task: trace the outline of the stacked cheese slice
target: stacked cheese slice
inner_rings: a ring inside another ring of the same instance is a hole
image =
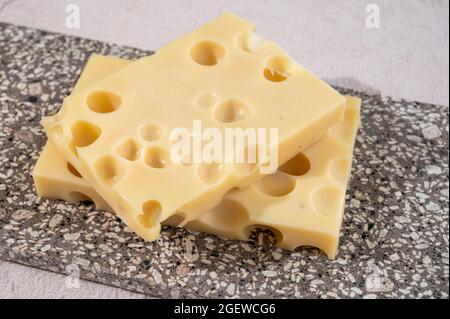
[[[251,228],[263,227],[274,231],[279,246],[289,249],[304,245],[319,247],[332,259],[336,253],[344,207],[346,187],[350,176],[353,148],[359,123],[360,99],[352,97],[344,97],[296,62],[274,43],[262,40],[253,35],[254,25],[230,13],[226,13],[162,48],[155,54],[133,62],[112,57],[96,56],[91,57],[71,95],[65,99],[59,113],[43,119],[42,123],[49,139],[35,167],[33,174],[38,194],[43,197],[64,199],[73,202],[90,198],[99,208],[113,211],[137,234],[146,240],[158,239],[161,224],[175,225],[233,238],[247,239]],[[276,128],[278,133],[277,148],[278,170],[270,175],[261,173],[262,160],[254,163],[212,162],[174,162],[170,155],[170,133],[179,128],[191,129],[194,121],[200,121],[203,127],[213,127],[223,134],[227,128],[255,129]]]

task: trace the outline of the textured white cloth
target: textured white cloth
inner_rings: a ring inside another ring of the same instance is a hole
[[[101,299],[112,298],[146,298],[146,295],[131,292],[124,290],[95,283],[83,280],[80,280],[78,285],[67,285],[67,282],[74,283],[66,276],[41,270],[34,268],[8,262],[0,261],[0,299],[11,298],[63,298],[67,299],[72,298],[97,298]]]
[[[387,95],[448,106],[449,92],[449,5],[447,0],[371,0],[336,1],[332,0],[236,1],[221,0],[213,1],[180,1],[172,0],[158,1],[136,0],[132,1],[112,0],[91,1],[87,0],[53,1],[0,0],[0,21],[24,25],[151,50],[155,50],[168,41],[175,38],[227,10],[234,12],[254,22],[257,26],[257,33],[278,43],[300,62],[317,74],[334,84],[352,88],[380,92]],[[80,298],[95,297],[104,298],[131,297],[138,298],[142,295],[82,281],[80,289],[66,289],[63,276],[0,261],[0,297],[69,298]],[[71,3],[78,5],[80,10],[80,29],[70,29],[65,26],[66,6]],[[367,6],[374,2],[380,10],[380,28],[366,28]]]
[[[449,31],[449,5],[447,0],[355,0],[345,1],[323,0],[271,0],[267,1],[253,0],[240,1],[218,0],[214,1],[204,0],[182,1],[172,0],[158,1],[136,0],[131,1],[113,0],[68,0],[64,1],[0,0],[0,21],[9,22],[152,50],[156,50],[162,45],[227,10],[234,12],[255,23],[259,34],[278,43],[295,58],[315,73],[335,83],[354,85],[358,81],[379,90],[385,95],[438,104],[448,105]],[[80,11],[80,29],[70,29],[66,27],[66,6],[71,3],[77,4]],[[379,9],[379,28],[366,28],[367,4],[375,3]]]

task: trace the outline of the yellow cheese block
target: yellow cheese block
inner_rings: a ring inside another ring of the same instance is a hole
[[[176,213],[182,214],[187,223],[218,204],[226,192],[236,187],[243,188],[264,177],[258,169],[261,163],[254,165],[223,163],[185,165],[171,162],[169,134],[178,128],[192,129],[194,120],[200,120],[203,128],[214,127],[219,129],[223,137],[226,128],[278,128],[278,163],[282,164],[323,136],[330,127],[342,119],[346,99],[325,83],[298,64],[274,43],[267,41],[259,41],[252,35],[253,25],[228,12],[162,48],[155,54],[132,63],[91,85],[66,98],[59,113],[43,119],[42,123],[48,136],[60,154],[76,168],[90,185],[98,192],[128,226],[147,241],[159,237],[160,223]]]
[[[345,115],[343,121],[332,127],[326,135],[310,147],[281,166],[275,174],[268,175],[261,180],[242,190],[233,190],[226,194],[219,205],[185,226],[187,228],[232,238],[247,240],[251,230],[256,227],[269,228],[275,235],[278,246],[291,250],[305,245],[319,248],[327,254],[329,258],[334,258],[338,247],[340,231],[345,205],[345,197],[347,185],[350,177],[354,144],[356,136],[360,123],[360,111],[361,99],[354,97],[347,97],[347,103]]]
[[[304,245],[314,246],[322,249],[331,259],[336,255],[341,221],[344,208],[345,190],[350,174],[353,146],[359,122],[360,99],[347,96],[346,114],[343,121],[330,129],[327,135],[312,146],[289,161],[274,174],[266,177],[248,188],[229,192],[217,207],[189,223],[185,227],[223,236],[247,240],[250,229],[257,226],[271,229],[277,237],[279,246],[289,249]],[[51,142],[47,142],[33,171],[34,180],[39,196],[65,200],[72,202],[91,199],[99,209],[112,210],[108,205],[68,162],[61,157]],[[103,56],[92,56],[85,68],[75,88],[74,92],[100,79],[130,62],[126,60]],[[166,222],[173,225],[179,224],[175,218]]]

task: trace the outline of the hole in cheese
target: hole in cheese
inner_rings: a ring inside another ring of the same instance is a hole
[[[143,204],[142,209],[142,213],[139,217],[139,221],[144,227],[149,228],[153,227],[158,223],[161,213],[162,209],[161,205],[158,201],[152,200],[148,200]]]
[[[224,171],[223,166],[221,163],[203,163],[199,165],[197,173],[199,178],[205,183],[207,184],[211,184],[215,183],[220,180],[223,175]]]
[[[72,164],[68,163],[67,164],[67,168],[70,173],[75,176],[81,178],[82,176],[76,169]]]
[[[137,141],[132,138],[130,138],[120,144],[116,151],[119,156],[130,161],[134,161],[139,158],[140,154],[140,147]]]
[[[288,77],[292,75],[293,69],[291,60],[285,57],[279,56],[275,56],[268,60],[263,72],[265,78],[272,82],[280,82],[285,81]]]
[[[220,104],[216,109],[214,113],[214,116],[217,121],[223,123],[229,123],[236,122],[244,120],[248,118],[252,115],[252,110],[250,106],[244,102],[240,100],[234,99],[228,99]]]
[[[342,193],[342,190],[336,187],[332,186],[324,186],[314,191],[312,199],[313,206],[317,212],[325,216],[331,217],[337,215],[340,211],[344,203],[343,201],[345,197]]]
[[[239,34],[237,38],[237,44],[240,49],[246,52],[253,53],[257,52],[263,49],[264,47],[265,42],[261,37],[257,35],[252,32],[246,32]]]
[[[193,103],[194,106],[199,109],[205,109],[210,107],[214,105],[216,102],[218,95],[215,93],[203,93],[194,98]]]
[[[265,68],[264,71],[264,75],[267,80],[274,82],[282,82],[282,81],[286,80],[287,77],[281,74],[276,70],[268,68]]]
[[[330,163],[330,164],[328,169],[331,176],[338,182],[345,185],[347,181],[348,177],[350,173],[351,165],[351,160],[347,158],[339,158],[334,160]]]
[[[191,50],[190,54],[192,59],[197,63],[201,65],[210,66],[215,65],[220,62],[223,58],[225,54],[225,49],[220,45],[214,42],[208,41],[203,41],[194,45]]]
[[[115,156],[107,155],[102,157],[95,162],[94,167],[95,171],[100,179],[108,185],[112,185],[118,181],[123,175],[125,171],[125,167],[123,163],[119,161]]]
[[[259,236],[254,237],[253,235],[257,235],[261,233],[265,234],[265,235],[269,234],[269,240],[271,244],[280,244],[283,240],[283,236],[282,232],[275,228],[270,226],[259,224],[255,224],[247,227],[244,231],[244,234],[245,232],[247,238],[258,238]]]
[[[151,123],[143,126],[140,131],[141,137],[146,141],[155,141],[160,139],[163,135],[163,128],[157,124]]]
[[[270,196],[278,197],[287,195],[295,189],[296,183],[295,179],[290,176],[284,174],[279,172],[269,175],[265,176],[265,177],[254,184],[254,187],[260,192]]]
[[[229,229],[236,228],[247,223],[249,217],[247,209],[243,205],[237,201],[229,198],[224,198],[221,203],[204,215],[208,222],[215,227],[218,227],[222,229]]]
[[[145,163],[151,167],[156,168],[164,168],[170,165],[171,164],[169,152],[161,148],[153,147],[155,148],[151,148],[147,149],[144,160],[145,160]]]
[[[120,107],[121,103],[121,98],[117,95],[109,92],[103,91],[96,92],[90,93],[87,99],[87,104],[90,109],[95,112],[100,113],[109,113],[114,111]]]
[[[71,202],[81,202],[84,204],[91,204],[95,202],[90,198],[90,197],[83,193],[75,191],[71,191],[68,195],[68,200]]]
[[[310,169],[311,167],[309,159],[302,153],[299,153],[291,159],[277,169],[280,171],[290,175],[297,176],[305,175]]]
[[[75,147],[83,147],[88,146],[95,142],[99,137],[102,131],[98,127],[88,122],[84,121],[80,121],[71,126],[71,130],[73,138],[72,142]]]

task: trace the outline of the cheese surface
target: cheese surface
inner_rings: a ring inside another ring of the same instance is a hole
[[[347,97],[347,103],[345,115],[343,121],[331,128],[329,132],[316,143],[281,166],[276,173],[267,176],[242,190],[233,190],[226,194],[222,202],[216,207],[184,227],[231,238],[247,240],[252,229],[256,227],[268,228],[274,233],[279,247],[292,250],[300,246],[311,246],[319,248],[327,254],[329,258],[334,258],[337,252],[341,225],[345,206],[345,195],[350,176],[355,139],[360,122],[360,109],[361,99],[354,97]]]
[[[77,169],[85,179],[129,227],[146,240],[156,239],[159,235],[160,223],[176,213],[181,214],[187,223],[217,205],[229,190],[236,187],[243,188],[263,177],[255,166],[232,164],[213,165],[204,163],[189,165],[171,163],[169,135],[175,128],[191,128],[194,120],[201,120],[203,127],[216,127],[222,132],[229,127],[252,128],[278,128],[278,162],[282,164],[323,136],[330,127],[343,118],[345,98],[297,63],[276,45],[268,41],[259,41],[252,35],[253,25],[231,14],[225,14],[158,50],[154,55],[133,62],[93,84],[83,88],[66,98],[60,111],[56,115],[43,119],[42,123],[49,138],[60,154]]]
[[[335,256],[338,244],[340,226],[344,209],[345,192],[350,173],[354,141],[359,123],[360,99],[348,96],[344,120],[330,129],[326,135],[312,146],[289,161],[274,174],[267,176],[246,189],[229,192],[218,206],[202,215],[196,220],[189,223],[184,227],[219,235],[245,240],[253,227],[258,226],[271,229],[278,239],[277,244],[285,249],[292,249],[304,245],[310,245],[322,249],[331,259]],[[112,210],[102,198],[57,151],[51,142],[47,142],[33,171],[33,176],[38,194],[42,197],[62,199],[72,202],[89,199],[93,201],[99,209]],[[87,64],[73,92],[75,92],[126,65],[129,61],[110,57],[93,55]],[[165,222],[174,225],[179,224],[175,218]]]

